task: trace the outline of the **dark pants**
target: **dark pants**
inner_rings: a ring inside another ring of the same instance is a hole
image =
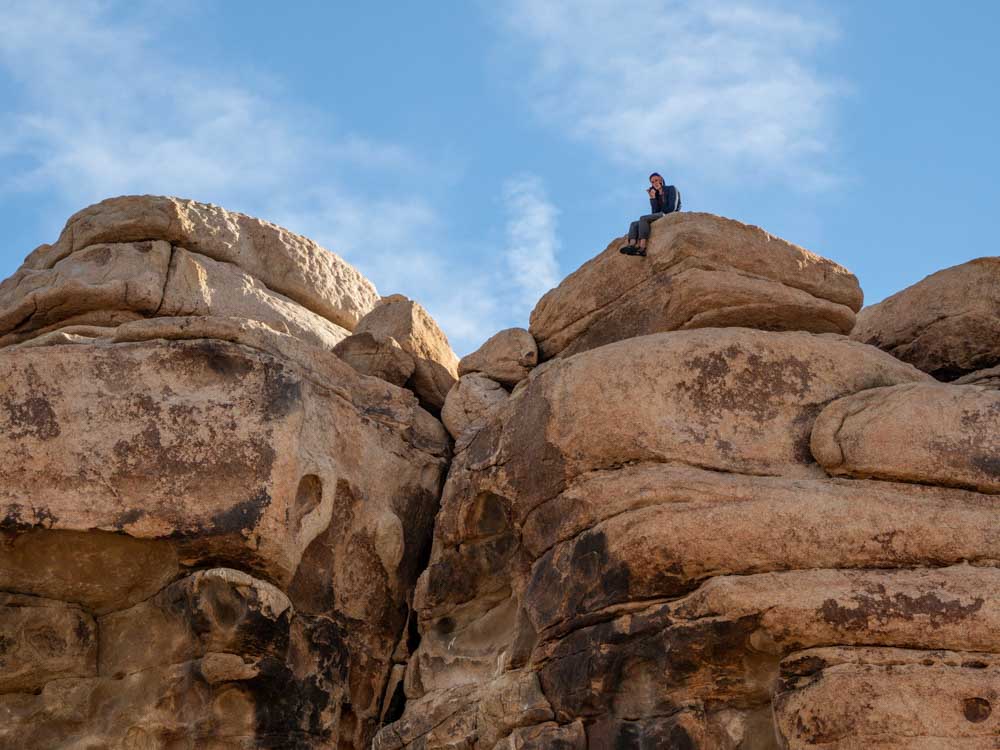
[[[640,239],[648,240],[650,233],[650,224],[665,215],[663,212],[643,216],[637,221],[632,222],[629,229],[628,237],[630,241],[634,242]]]

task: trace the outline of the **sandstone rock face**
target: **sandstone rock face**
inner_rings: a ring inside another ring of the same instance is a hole
[[[776,719],[790,748],[841,747],[902,748],[991,747],[1000,733],[1000,718],[994,712],[1000,680],[1000,662],[995,654],[868,648],[816,648],[793,654],[782,661],[780,687],[776,702]]]
[[[950,381],[969,372],[1000,365],[1000,257],[984,257],[934,273],[921,281],[860,312],[851,337],[883,349],[942,380]]]
[[[470,374],[462,377],[454,387],[450,390],[441,413],[442,420],[446,428],[457,441],[468,429],[476,425],[484,426],[493,412],[507,402],[508,394],[499,383],[479,374]]]
[[[57,245],[41,247],[0,292],[0,748],[451,750],[993,748],[1000,730],[1000,536],[997,531],[1000,453],[996,374],[980,355],[948,360],[979,368],[948,384],[878,348],[844,336],[862,296],[845,269],[751,227],[702,214],[669,216],[657,223],[647,259],[622,257],[613,245],[541,300],[531,330],[504,330],[460,363],[423,307],[399,295],[375,303],[374,290],[335,256],[266,222],[178,199],[124,198],[98,204],[72,218]]]
[[[415,360],[410,354],[402,349],[396,340],[390,337],[380,337],[368,332],[351,335],[336,345],[333,350],[338,356],[360,373],[382,379],[401,387],[405,385],[413,374],[415,369]]]
[[[236,265],[270,288],[334,323],[350,330],[376,303],[378,296],[373,286],[355,269],[312,241],[271,223],[212,205],[184,199],[152,196],[124,196],[106,200],[84,209],[71,217],[56,244],[39,246],[26,260],[24,270],[48,270],[70,254],[98,244],[141,242],[156,239],[180,246],[215,260]]]
[[[771,330],[849,333],[863,298],[856,278],[843,267],[754,227],[706,213],[675,213],[654,222],[646,259],[623,256],[618,251],[626,240],[614,240],[605,251],[570,275],[555,289],[546,294],[532,312],[530,330],[538,344],[542,359],[564,356],[626,338],[665,331],[709,327],[739,326]]]
[[[1000,584],[996,569],[995,498],[953,480],[962,466],[943,451],[940,471],[907,484],[876,473],[872,479],[831,479],[809,451],[810,439],[837,410],[865,397],[898,393],[926,402],[991,391],[943,385],[881,352],[837,336],[718,329],[670,332],[620,341],[538,366],[469,441],[459,441],[439,511],[431,560],[416,589],[421,641],[408,666],[404,717],[377,735],[385,748],[497,747],[515,746],[529,735],[558,730],[565,747],[761,748],[835,746],[904,747],[908,737],[937,742],[933,719],[873,734],[869,727],[924,695],[921,681],[898,678],[879,653],[949,654],[963,664],[1000,651],[993,633],[1000,620],[990,592]],[[854,684],[871,687],[846,697],[816,688],[816,677],[794,682],[790,669],[821,649],[835,650],[842,662],[876,665]],[[502,685],[538,676],[537,713],[512,727],[492,719],[483,702]],[[934,711],[951,711],[941,738],[980,737],[943,696]],[[964,697],[991,701],[987,676],[961,691]],[[965,403],[940,408],[949,413],[971,413]]]
[[[363,318],[356,328],[355,333],[369,333],[378,338],[393,338],[403,350],[413,357],[415,364],[410,386],[420,400],[432,410],[440,410],[449,391],[457,380],[458,359],[451,348],[444,333],[421,305],[401,295],[392,295],[381,300],[373,311]]]
[[[479,349],[460,360],[458,370],[460,377],[472,373],[479,373],[508,387],[512,387],[527,377],[531,369],[538,365],[538,350],[534,339],[528,331],[518,328],[511,328],[499,332],[486,341]]]
[[[971,372],[953,381],[956,385],[975,385],[996,390],[1000,387],[1000,366],[988,368]]]
[[[0,479],[0,590],[0,680],[0,747],[37,748],[68,747],[366,747],[383,719],[385,691],[406,660],[412,591],[426,551],[450,450],[448,434],[409,391],[358,373],[332,351],[375,300],[374,289],[338,258],[278,227],[209,206],[171,199],[123,199],[102,204],[73,217],[58,244],[40,249],[0,290]]]
[[[826,407],[816,420],[811,437],[812,453],[829,474],[886,479],[962,487],[992,494],[1000,493],[1000,397],[996,391],[976,386],[919,384],[870,389],[838,400]]]

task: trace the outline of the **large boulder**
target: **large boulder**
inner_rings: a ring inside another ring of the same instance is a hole
[[[340,358],[362,374],[380,378],[403,388],[414,372],[416,364],[414,358],[398,344],[395,339],[389,336],[377,336],[370,332],[354,333],[340,342],[334,347],[334,351]]]
[[[994,390],[968,385],[909,384],[874,389],[851,395],[830,404],[819,415],[812,430],[811,445],[813,454],[826,471],[833,475],[865,477],[960,487],[1000,495],[1000,393]]]
[[[446,396],[458,377],[458,359],[451,347],[445,334],[429,314],[420,304],[400,295],[391,295],[380,300],[375,308],[358,323],[354,333],[369,333],[378,338],[395,340],[404,351],[413,357],[415,365],[409,386],[427,408],[437,412],[443,407]]]
[[[527,377],[530,372],[538,363],[538,351],[533,336],[523,328],[509,328],[501,331],[491,337],[478,349],[460,360],[458,370],[460,377],[472,373],[479,373],[508,387],[512,387]]]
[[[494,411],[503,406],[509,397],[501,384],[477,373],[462,376],[449,392],[441,413],[442,422],[457,441],[466,431],[475,426],[484,426]]]
[[[572,354],[625,338],[666,331],[695,328],[737,326],[774,330],[849,333],[863,298],[856,278],[843,267],[750,225],[704,213],[673,213],[653,223],[647,258],[626,257],[618,252],[626,240],[616,240],[542,298],[531,314],[530,331],[538,343],[542,359]]]
[[[72,215],[55,245],[41,245],[25,260],[24,269],[48,270],[67,256],[94,245],[162,240],[219,261],[237,265],[269,288],[292,299],[304,307],[349,330],[375,305],[378,295],[372,284],[350,265],[312,241],[269,222],[209,204],[179,198],[152,196],[124,196],[105,200]]]
[[[366,747],[385,716],[409,650],[412,594],[427,549],[452,440],[410,391],[358,372],[332,351],[375,302],[374,289],[347,265],[311,242],[264,222],[186,200],[131,198],[106,202],[73,217],[56,246],[40,248],[0,290],[0,586],[7,593],[0,600],[0,747],[84,747]]]
[[[851,338],[883,349],[939,379],[949,381],[968,373],[1000,364],[1000,257],[983,257],[934,273],[917,283],[860,312]]]

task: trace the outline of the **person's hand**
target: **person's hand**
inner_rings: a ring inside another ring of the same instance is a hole
[[[654,198],[656,194],[656,189],[652,187],[649,187],[647,191],[650,198]]]

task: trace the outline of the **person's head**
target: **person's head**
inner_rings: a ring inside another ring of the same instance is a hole
[[[662,176],[658,173],[655,172],[651,174],[650,173],[649,178],[650,184],[655,188],[659,190],[663,187],[664,183]]]

